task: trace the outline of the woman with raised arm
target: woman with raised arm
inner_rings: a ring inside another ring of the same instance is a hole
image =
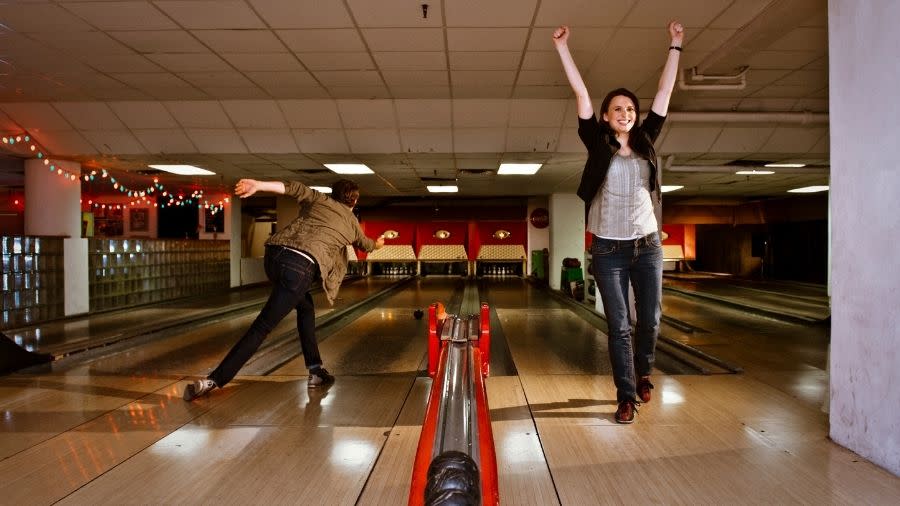
[[[641,124],[639,102],[635,94],[624,88],[615,89],[606,96],[601,105],[601,122],[595,115],[589,94],[567,45],[570,29],[563,25],[553,32],[553,40],[576,98],[579,121],[578,133],[589,153],[577,194],[585,202],[587,230],[592,233],[592,268],[608,323],[609,351],[617,394],[616,423],[633,423],[637,404],[650,401],[653,386],[650,381],[661,314],[662,250],[658,223],[654,213],[654,199],[659,203],[659,175],[653,143],[661,131],[678,71],[678,64],[684,35],[682,25],[674,21],[667,26],[671,42],[656,94],[646,119]],[[629,283],[633,286],[637,313],[633,345],[628,300]]]

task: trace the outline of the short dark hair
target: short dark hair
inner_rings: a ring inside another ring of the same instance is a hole
[[[355,182],[345,179],[341,179],[332,185],[332,190],[331,197],[340,202],[350,207],[354,206],[360,194],[359,187]]]

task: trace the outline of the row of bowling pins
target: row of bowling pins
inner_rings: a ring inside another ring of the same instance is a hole
[[[516,266],[508,265],[495,265],[489,264],[485,265],[482,272],[484,276],[500,276],[517,275],[517,270]]]
[[[382,274],[389,275],[411,275],[416,274],[415,266],[406,264],[398,265],[393,264],[389,265],[383,266],[382,270]]]

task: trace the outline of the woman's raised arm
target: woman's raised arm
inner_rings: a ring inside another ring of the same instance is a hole
[[[577,67],[567,45],[567,41],[570,33],[568,26],[563,25],[556,29],[553,34],[553,41],[558,52],[568,80],[576,96],[578,116],[583,119],[589,119],[594,114],[589,94]]]
[[[676,21],[671,21],[668,26],[668,30],[671,38],[671,42],[666,62],[659,80],[658,89],[651,106],[652,111],[661,116],[666,116],[671,96],[679,69],[678,67],[684,34],[684,29],[682,25]]]

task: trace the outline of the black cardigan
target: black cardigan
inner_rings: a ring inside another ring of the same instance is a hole
[[[588,157],[582,175],[577,194],[585,203],[585,209],[586,215],[594,198],[604,182],[613,156],[621,146],[611,129],[601,127],[595,114],[589,119],[579,118],[578,134],[588,151]],[[657,139],[661,131],[665,118],[655,113],[651,110],[645,120],[637,127],[631,131],[629,135],[643,135],[647,137],[651,146]],[[659,193],[659,176],[654,153],[648,161],[650,170],[649,188],[651,192],[657,191],[657,200]]]

